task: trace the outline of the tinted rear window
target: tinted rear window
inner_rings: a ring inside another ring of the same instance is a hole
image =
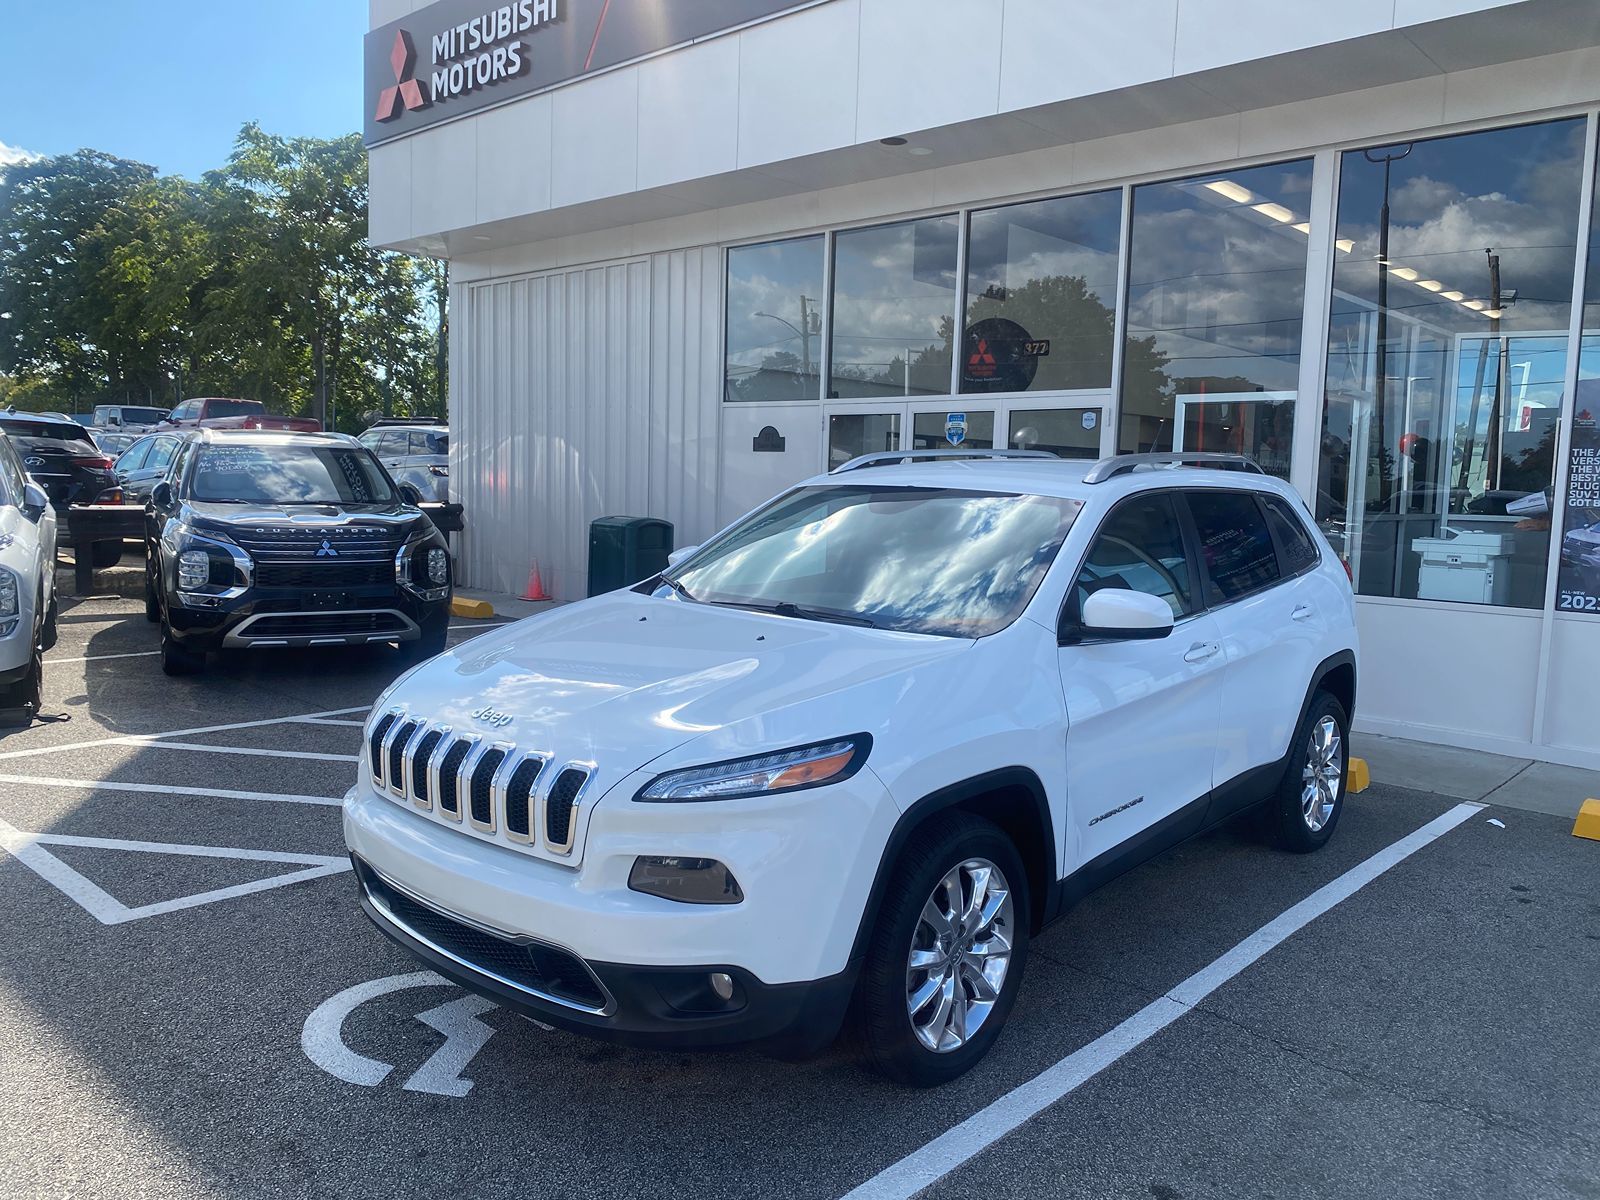
[[[1304,523],[1296,514],[1289,503],[1278,497],[1263,496],[1262,501],[1266,510],[1268,523],[1277,539],[1285,571],[1294,575],[1320,561],[1320,552]]]
[[[261,402],[245,400],[221,399],[210,400],[205,409],[206,419],[251,415],[259,412],[265,407]]]
[[[1272,537],[1255,496],[1247,493],[1197,491],[1188,494],[1189,503],[1197,528],[1208,573],[1223,600],[1232,600],[1269,586],[1280,578],[1279,565]]]
[[[12,436],[42,440],[71,441],[89,441],[89,434],[80,426],[69,422],[38,421],[6,417],[0,419],[0,428]]]

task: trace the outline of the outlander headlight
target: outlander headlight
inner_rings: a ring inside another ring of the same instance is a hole
[[[738,799],[789,792],[841,782],[856,773],[865,762],[871,746],[870,735],[860,734],[851,737],[807,745],[770,754],[668,772],[653,779],[634,798],[641,802],[689,802]]]
[[[186,591],[193,591],[207,584],[210,576],[210,556],[205,549],[187,549],[180,554],[178,562],[178,581],[180,589]]]
[[[0,636],[9,635],[14,629],[20,614],[20,600],[19,577],[9,569],[0,567]]]

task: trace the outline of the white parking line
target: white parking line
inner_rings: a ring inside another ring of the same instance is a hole
[[[361,728],[367,723],[363,720],[355,720],[305,717],[297,719],[296,723],[301,723],[328,726],[337,726]]]
[[[143,735],[115,735],[78,742],[52,744],[20,750],[0,752],[0,760],[13,759],[106,745],[142,745],[161,739],[269,726],[303,721],[309,718],[340,717],[352,713],[368,711],[370,704],[319,712],[250,721],[173,730]]]
[[[46,661],[53,665],[59,664],[88,662],[151,656],[159,655],[159,650],[151,651],[119,653],[88,656],[61,658],[50,657]]]
[[[357,755],[282,750],[246,747],[218,746],[206,744],[160,740],[141,744],[146,748],[171,749],[209,753],[287,758],[300,760],[347,763],[360,761]]]
[[[1074,1090],[1195,1008],[1212,993],[1305,926],[1420,849],[1473,816],[1485,806],[1464,802],[1351,869],[1275,918],[1196,973],[1104,1035],[1066,1057],[848,1193],[844,1200],[906,1200],[939,1180]]]
[[[65,788],[89,791],[118,791],[160,795],[267,801],[319,806],[337,807],[342,804],[342,798],[179,786],[160,783],[132,783],[6,774],[0,774],[0,783]]]

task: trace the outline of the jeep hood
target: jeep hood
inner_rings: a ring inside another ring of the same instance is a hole
[[[689,741],[731,724],[808,702],[961,652],[973,644],[967,640],[899,633],[804,620],[624,591],[563,607],[478,638],[431,661],[401,681],[382,706],[405,708],[412,716],[554,754],[559,760],[596,762],[610,782]],[[862,730],[860,712],[841,713],[841,734]]]

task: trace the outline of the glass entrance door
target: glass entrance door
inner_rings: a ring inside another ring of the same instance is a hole
[[[912,450],[991,449],[995,448],[996,411],[964,408],[959,402],[945,402],[935,409],[913,408],[911,416],[911,440],[907,448]]]
[[[1106,424],[1102,405],[1078,407],[1048,408],[1011,408],[1008,414],[1008,448],[1048,451],[1062,458],[1094,461],[1101,457]]]
[[[900,450],[902,429],[905,419],[904,405],[880,405],[869,406],[824,406],[824,417],[826,424],[826,458],[824,469],[830,471],[858,456],[866,454]]]

